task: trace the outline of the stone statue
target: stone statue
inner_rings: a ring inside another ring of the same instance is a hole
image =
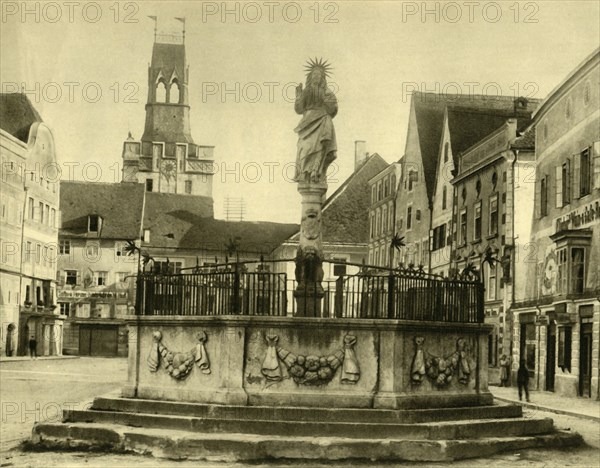
[[[329,74],[330,66],[327,62],[320,59],[310,59],[306,66],[307,73],[305,89],[301,83],[296,87],[295,112],[304,115],[295,130],[298,135],[295,181],[300,182],[316,183],[325,182],[327,168],[336,158],[337,146],[334,127],[332,120],[336,115],[338,110],[337,100],[334,93],[327,86],[327,78]]]

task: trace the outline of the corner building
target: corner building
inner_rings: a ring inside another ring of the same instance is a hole
[[[532,251],[519,260],[527,263],[528,271],[526,299],[515,308],[514,337],[513,354],[527,361],[532,381],[532,387],[571,396],[599,399],[600,275],[600,49],[597,49],[566,77],[544,101],[534,115],[536,134],[536,171],[534,209],[531,242]],[[517,371],[518,359],[513,364],[513,374]]]

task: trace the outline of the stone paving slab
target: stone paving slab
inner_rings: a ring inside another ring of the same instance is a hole
[[[518,391],[516,387],[489,387],[495,399],[509,403],[519,404],[526,408],[542,411],[545,411],[587,419],[598,422],[600,422],[600,401],[587,398],[575,398],[562,396],[551,392],[535,391],[530,391],[530,402],[523,401],[519,401],[518,396]]]

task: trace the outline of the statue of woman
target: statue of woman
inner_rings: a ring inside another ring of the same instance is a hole
[[[326,178],[326,171],[331,162],[336,159],[337,146],[334,127],[332,120],[338,112],[337,100],[334,93],[328,89],[326,80],[328,75],[329,65],[321,60],[310,60],[307,67],[306,89],[301,83],[296,87],[295,112],[304,116],[294,131],[298,134],[296,169],[294,180],[298,182],[324,182]]]

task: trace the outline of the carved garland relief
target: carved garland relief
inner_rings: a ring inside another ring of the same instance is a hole
[[[279,337],[275,335],[265,335],[268,347],[261,370],[268,381],[278,382],[284,379],[280,363],[284,364],[293,380],[298,384],[315,386],[327,384],[332,380],[337,369],[341,366],[341,384],[356,384],[360,377],[360,370],[354,349],[356,342],[356,337],[352,335],[345,335],[344,340],[344,347],[329,356],[305,355],[296,355],[278,345]]]
[[[446,357],[439,357],[429,353],[423,349],[425,338],[420,336],[414,337],[415,349],[415,353],[411,367],[411,380],[413,384],[421,384],[426,375],[436,387],[444,387],[450,384],[454,378],[455,374],[458,373],[457,381],[466,386],[470,380],[471,368],[466,348],[466,343],[463,338],[459,338],[456,343],[456,349],[453,353]]]
[[[198,342],[194,348],[187,352],[171,352],[162,342],[162,334],[159,330],[153,333],[153,343],[147,361],[150,372],[156,372],[162,362],[168,374],[175,379],[182,380],[188,376],[195,363],[203,374],[211,374],[210,363],[204,344],[207,340],[207,334],[203,331],[197,335]]]

